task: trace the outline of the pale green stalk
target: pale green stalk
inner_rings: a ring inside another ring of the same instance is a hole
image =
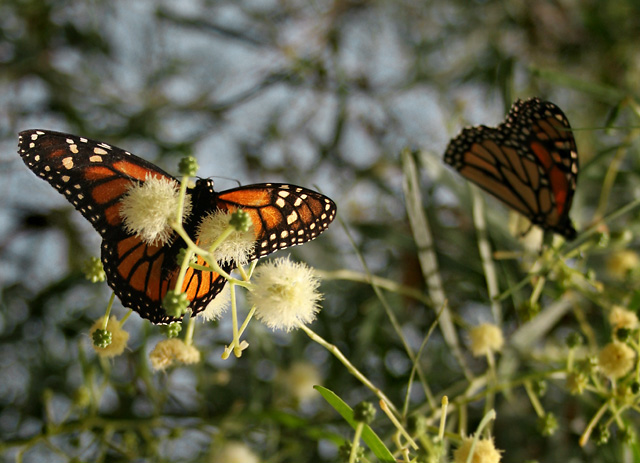
[[[344,355],[336,346],[328,342],[309,328],[301,323],[298,326],[314,341],[321,345],[336,357],[347,369],[355,377],[378,397],[381,401],[385,402],[392,411],[397,414],[399,412],[388,397],[384,393],[384,392],[371,383]]]
[[[364,428],[364,422],[358,422],[356,426],[349,459],[349,463],[355,463],[357,460],[357,451],[359,447],[359,443],[362,432]]]
[[[389,408],[384,400],[380,400],[379,404],[382,410],[392,422],[396,428],[404,437],[409,443],[414,450],[418,450],[419,447],[399,421]]]
[[[107,327],[110,315],[115,296],[115,293],[112,292],[111,296],[106,309],[103,322],[103,330],[107,330]]]

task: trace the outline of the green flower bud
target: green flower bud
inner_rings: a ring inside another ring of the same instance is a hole
[[[182,323],[180,322],[173,322],[169,324],[162,327],[162,329],[167,338],[174,338],[178,336],[182,329]]]
[[[231,214],[231,218],[228,224],[234,227],[236,231],[240,231],[245,232],[249,230],[249,228],[252,224],[251,218],[247,212],[241,209],[239,209]]]
[[[363,422],[366,424],[370,424],[373,420],[376,414],[376,410],[374,406],[371,402],[363,401],[354,407],[353,413],[354,415],[354,420],[358,422]]]
[[[196,159],[192,156],[186,156],[180,160],[179,165],[179,170],[180,174],[188,176],[193,177],[195,176],[199,167]]]
[[[188,308],[190,302],[187,297],[186,293],[179,293],[179,294],[174,291],[168,291],[163,299],[162,305],[168,315],[176,318],[180,317],[185,313]]]
[[[112,333],[105,329],[97,329],[93,334],[93,344],[97,347],[103,349],[107,347],[111,344],[112,340]]]
[[[570,348],[574,348],[578,347],[583,344],[583,336],[578,332],[573,332],[565,339],[566,345]]]
[[[106,274],[105,274],[101,260],[97,257],[91,257],[86,261],[84,262],[83,269],[83,273],[85,274],[85,278],[89,280],[94,283],[100,282],[104,282],[106,279]]]
[[[538,419],[538,428],[542,435],[546,436],[550,436],[554,434],[558,427],[558,423],[556,418],[553,413],[547,413]]]
[[[352,442],[346,442],[339,447],[339,460],[342,462],[348,463],[350,460],[351,451],[352,447]],[[356,455],[355,462],[358,463],[364,458],[364,448],[360,446],[356,451]]]

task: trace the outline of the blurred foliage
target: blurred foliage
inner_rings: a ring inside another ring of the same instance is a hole
[[[356,239],[354,248],[338,222],[318,240],[289,252],[323,271],[347,269],[363,272],[359,252],[373,274],[409,288],[383,292],[403,337],[399,336],[370,284],[339,278],[325,280],[323,310],[312,328],[339,349],[401,409],[412,367],[405,344],[417,352],[440,308],[431,306],[403,198],[401,148],[416,147],[424,209],[435,243],[440,272],[459,338],[466,344],[465,329],[493,318],[466,183],[440,163],[447,142],[464,124],[497,124],[514,99],[536,95],[559,104],[574,126],[582,166],[572,214],[580,232],[596,225],[599,234],[584,238],[572,254],[539,254],[540,245],[529,247],[507,226],[507,210],[488,197],[486,213],[500,291],[510,290],[501,301],[507,351],[495,361],[502,388],[496,392],[493,434],[505,461],[638,461],[637,417],[630,413],[605,419],[613,438],[579,447],[579,437],[606,397],[596,394],[568,395],[560,372],[568,354],[563,340],[575,330],[583,333],[582,361],[612,339],[606,312],[613,304],[638,309],[637,239],[639,223],[636,209],[620,210],[638,198],[638,108],[640,4],[633,0],[610,2],[564,0],[512,1],[213,0],[116,2],[101,0],[18,0],[0,2],[0,164],[2,207],[0,218],[0,448],[6,461],[174,461],[206,461],[224,441],[242,441],[267,462],[336,461],[339,446],[353,434],[338,414],[319,399],[301,401],[277,379],[295,362],[305,361],[319,368],[325,386],[351,405],[374,398],[340,363],[301,333],[272,333],[253,323],[246,337],[251,345],[240,359],[219,360],[230,331],[226,324],[198,326],[194,341],[202,353],[202,363],[156,375],[149,370],[148,353],[163,334],[134,315],[127,323],[130,351],[110,362],[97,358],[89,345],[88,328],[103,313],[108,297],[105,285],[91,285],[79,275],[82,263],[99,249],[97,234],[50,187],[32,175],[14,152],[18,131],[31,128],[59,130],[114,143],[177,173],[177,159],[189,153],[198,158],[201,176],[214,176],[223,188],[256,181],[284,181],[317,187],[337,202],[340,216]],[[464,399],[477,393],[437,328],[419,360],[423,374],[411,387],[408,414],[433,416],[443,394]],[[539,418],[521,380],[526,376],[549,383],[540,405],[558,421],[551,437],[539,434]],[[452,404],[449,430],[473,432],[482,416],[484,401]],[[530,309],[533,262],[542,263],[541,275],[547,276],[535,315]],[[380,412],[370,427],[390,445],[393,426]],[[487,365],[464,352],[469,374],[482,379]],[[533,335],[526,328],[554,310],[559,314]],[[614,220],[600,221],[614,211],[622,211]]]

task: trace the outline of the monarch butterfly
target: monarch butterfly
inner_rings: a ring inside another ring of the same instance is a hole
[[[576,187],[579,164],[576,145],[569,122],[560,108],[554,104],[534,97],[525,101],[517,100],[510,109],[505,121],[495,128],[481,126],[466,128],[448,144],[443,161],[456,169],[463,176],[525,216],[534,224],[559,234],[570,240],[575,238],[576,231],[568,215]]]
[[[102,237],[101,256],[108,283],[125,307],[130,307],[152,323],[165,324],[177,320],[166,314],[162,306],[162,299],[168,290],[173,290],[177,279],[179,264],[176,259],[180,249],[185,247],[184,241],[178,237],[165,244],[149,244],[127,231],[120,213],[121,201],[132,185],[140,185],[150,178],[178,181],[155,165],[112,145],[68,134],[42,130],[30,130],[19,133],[19,154],[28,167],[66,197],[94,227]],[[290,184],[269,183],[244,186],[215,193],[211,179],[199,179],[188,191],[192,199],[192,218],[184,223],[185,229],[192,239],[196,233],[199,219],[216,210],[232,212],[242,207],[252,219],[256,242],[249,260],[254,260],[280,249],[300,244],[313,239],[325,230],[335,217],[336,205],[330,198],[311,190]],[[226,280],[217,273],[188,268],[182,290],[188,295],[192,316],[203,311],[209,303],[224,287]],[[225,263],[219,266],[228,273],[233,268],[233,264]],[[206,265],[202,259],[199,264]]]

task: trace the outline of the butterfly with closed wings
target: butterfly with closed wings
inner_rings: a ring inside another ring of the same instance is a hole
[[[166,314],[161,301],[168,290],[173,290],[178,278],[179,263],[176,257],[185,244],[178,236],[166,243],[147,243],[126,229],[121,212],[122,200],[133,185],[139,185],[151,178],[168,180],[179,184],[178,180],[155,165],[112,145],[73,135],[45,130],[27,130],[19,134],[19,154],[28,167],[66,197],[94,227],[102,237],[101,257],[109,285],[125,307],[129,307],[153,323],[164,324],[178,320]],[[215,193],[211,179],[199,179],[187,192],[191,195],[192,213],[183,225],[190,237],[194,240],[201,219],[214,211],[232,212],[241,209],[248,213],[251,219],[255,236],[255,246],[249,256],[250,262],[278,250],[304,243],[315,238],[326,229],[335,217],[336,205],[331,199],[315,191],[289,184],[271,183],[249,185]],[[228,281],[218,273],[189,267],[181,289],[188,297],[192,316],[202,312]],[[218,264],[227,273],[235,267],[234,262]],[[198,258],[199,266],[208,266],[202,258]]]
[[[459,135],[450,141],[444,156],[444,161],[453,167],[463,176],[525,216],[534,224],[559,234],[570,240],[575,239],[576,231],[569,217],[569,213],[576,187],[579,165],[576,145],[568,119],[559,107],[552,103],[534,97],[525,101],[517,100],[511,108],[504,122],[494,128],[482,125],[463,129]]]

